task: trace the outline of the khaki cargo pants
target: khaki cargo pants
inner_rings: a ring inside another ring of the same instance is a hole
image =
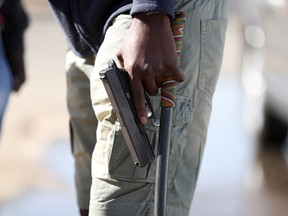
[[[127,15],[120,15],[115,20],[113,24],[108,30],[103,43],[96,57],[92,56],[86,59],[82,59],[76,56],[71,51],[67,55],[67,72],[68,104],[71,120],[72,149],[75,158],[76,174],[76,183],[79,207],[85,209],[90,208],[90,216],[100,216],[105,215],[114,216],[146,216],[153,215],[155,175],[156,166],[154,161],[150,166],[142,168],[135,167],[122,135],[120,125],[114,113],[102,83],[99,77],[99,72],[107,67],[108,59],[115,59],[115,53],[131,23],[131,17]],[[197,178],[204,149],[211,109],[211,103],[221,66],[227,20],[225,0],[178,0],[175,6],[175,11],[182,11],[186,13],[186,21],[184,30],[183,47],[181,57],[181,67],[185,73],[185,82],[178,84],[176,108],[174,107],[172,128],[168,178],[167,215],[172,216],[188,215],[196,184]],[[159,127],[150,123],[145,127],[156,154]],[[160,96],[154,96],[150,98],[157,116],[160,118]]]

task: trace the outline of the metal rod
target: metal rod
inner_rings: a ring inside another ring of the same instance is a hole
[[[162,83],[161,92],[161,111],[160,124],[159,139],[158,148],[156,173],[155,192],[155,199],[154,216],[166,216],[166,206],[167,194],[169,163],[170,139],[171,133],[172,119],[173,107],[175,106],[176,98],[177,82],[168,78]],[[180,56],[182,45],[183,30],[185,19],[184,13],[179,13],[175,14],[175,19],[171,25],[174,38],[176,46],[176,50],[178,62],[180,62]]]

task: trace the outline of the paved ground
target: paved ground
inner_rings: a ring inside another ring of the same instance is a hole
[[[14,94],[11,98],[1,139],[0,154],[0,216],[44,216],[48,215],[63,216],[78,216],[77,211],[73,178],[73,163],[69,148],[68,121],[65,98],[66,91],[65,86],[64,59],[66,43],[62,33],[46,6],[35,0],[25,0],[34,3],[27,5],[31,16],[31,24],[26,36],[28,81],[19,94]],[[239,80],[241,44],[238,24],[232,16],[228,30],[224,65],[214,100],[214,110],[212,114],[207,146],[199,181],[191,211],[192,216],[287,216],[287,171],[285,158],[278,154],[267,157],[263,154],[258,154],[254,134],[258,119],[254,116],[258,101],[252,100],[244,93]],[[270,176],[269,181],[263,177]]]

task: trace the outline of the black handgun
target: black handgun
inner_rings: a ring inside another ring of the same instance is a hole
[[[144,125],[140,123],[140,122],[137,116],[136,111],[131,92],[128,74],[125,70],[119,69],[114,61],[110,60],[108,63],[108,68],[100,72],[100,77],[103,83],[114,110],[120,122],[122,131],[129,150],[133,160],[136,166],[143,167],[150,163],[155,158],[154,153],[146,132]]]

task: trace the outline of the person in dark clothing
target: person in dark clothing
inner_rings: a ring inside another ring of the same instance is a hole
[[[177,93],[172,122],[170,158],[169,162],[167,198],[167,215],[188,216],[196,184],[206,139],[208,124],[211,111],[211,103],[221,66],[227,20],[226,8],[227,0],[122,0],[118,1],[110,0],[106,1],[94,0],[79,1],[61,0],[48,0],[66,35],[70,47],[66,57],[67,69],[67,95],[70,118],[71,139],[72,149],[75,160],[75,173],[78,203],[81,215],[99,216],[106,215],[112,216],[131,215],[136,216],[153,215],[155,182],[155,161],[147,167],[139,168],[135,166],[123,137],[120,124],[110,102],[99,75],[100,71],[106,68],[109,60],[114,59],[118,66],[129,73],[132,95],[140,122],[145,125],[150,140],[156,153],[159,128],[149,120],[146,112],[144,91],[148,93],[154,110],[158,119],[160,112],[160,98],[158,91],[164,79],[170,77],[178,82]],[[175,12],[184,12],[186,17],[184,29],[183,44],[179,66],[177,62],[175,46],[170,24],[174,17]]]
[[[8,102],[9,96],[12,90],[16,92],[20,90],[20,88],[25,81],[24,51],[24,32],[28,26],[28,17],[26,13],[20,0],[2,0],[0,3],[0,27],[1,31],[0,38],[0,132],[1,130],[2,120],[4,115],[5,109]]]

